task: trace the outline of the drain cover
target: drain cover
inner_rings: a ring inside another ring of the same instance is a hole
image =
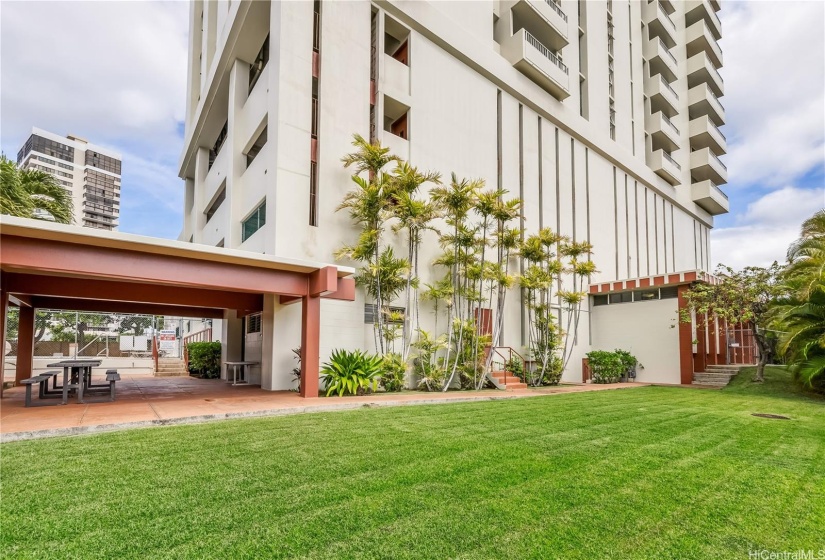
[[[773,419],[789,419],[791,418],[785,416],[773,414],[763,413],[753,413],[752,416]]]

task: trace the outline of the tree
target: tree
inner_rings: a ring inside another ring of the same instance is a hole
[[[0,156],[0,213],[13,216],[39,219],[67,224],[72,223],[73,205],[70,192],[63,188],[57,181],[54,176],[42,171],[30,169],[20,169],[15,163],[4,156]]]
[[[809,386],[819,383],[825,384],[825,210],[820,210],[802,224],[801,238],[788,249],[788,263],[780,277],[784,293],[772,311],[772,326],[779,333],[778,352],[790,366],[796,377]]]
[[[729,324],[752,324],[755,341],[759,351],[759,360],[754,381],[760,382],[764,381],[764,367],[770,358],[771,350],[767,335],[767,330],[770,319],[770,307],[781,291],[781,287],[778,283],[778,276],[781,270],[780,266],[775,262],[769,267],[747,267],[740,271],[734,271],[731,267],[720,265],[715,272],[719,283],[696,283],[685,294],[688,308],[682,311],[680,319],[684,322],[691,322],[690,311],[694,311],[697,316],[714,316],[724,320]]]

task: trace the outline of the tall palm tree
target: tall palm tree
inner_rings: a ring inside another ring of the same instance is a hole
[[[779,332],[778,349],[797,377],[809,386],[820,382],[825,388],[825,210],[820,210],[802,224],[800,239],[790,246],[788,253],[788,263],[781,276],[785,294],[773,311],[773,325]]]
[[[4,156],[0,156],[0,213],[19,217],[41,219],[66,224],[72,223],[73,204],[70,192],[63,188],[52,175],[39,170],[21,169],[12,161]]]

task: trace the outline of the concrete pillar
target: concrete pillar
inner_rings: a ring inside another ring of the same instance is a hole
[[[209,149],[204,147],[199,147],[195,156],[195,177],[193,191],[193,203],[191,211],[191,235],[194,243],[201,243],[206,222],[206,217],[205,213],[207,201],[205,197],[206,181],[206,177],[209,171]]]
[[[264,306],[262,317],[261,387],[266,390],[287,390],[295,388],[295,382],[291,371],[298,365],[292,350],[301,346],[300,326],[300,307],[297,303],[288,305],[282,305],[279,300],[279,296],[275,294],[264,294]]]
[[[19,314],[18,340],[16,370],[16,384],[32,376],[33,354],[35,327],[34,323],[35,311],[33,307],[20,305]]]
[[[243,199],[243,182],[242,177],[247,167],[246,158],[244,152],[248,139],[241,136],[242,131],[240,124],[244,108],[249,92],[249,76],[250,64],[236,58],[230,71],[229,82],[227,125],[227,139],[223,149],[228,150],[227,169],[227,180],[226,197],[224,203],[227,207],[226,214],[229,220],[226,230],[224,246],[228,248],[237,248],[242,244],[241,221],[245,216],[243,214],[252,209],[243,207],[241,203]]]
[[[320,328],[320,296],[303,296],[302,301],[302,326],[301,330],[302,340],[301,350],[302,360],[301,389],[299,394],[303,397],[317,397],[319,382],[319,350]]]
[[[241,319],[237,317],[236,311],[232,310],[225,310],[221,325],[220,337],[221,343],[221,360],[222,364],[228,361],[241,361],[242,348],[243,324]],[[226,371],[224,366],[221,376],[222,380],[226,378]]]
[[[2,344],[2,360],[0,360],[0,398],[2,398],[3,392],[5,362],[6,348],[5,350],[7,318],[8,292],[0,289],[0,344]]]

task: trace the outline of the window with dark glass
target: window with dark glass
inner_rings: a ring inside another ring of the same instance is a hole
[[[242,222],[242,241],[246,241],[248,239],[266,223],[266,203],[265,201],[251,213],[249,217]]]
[[[218,194],[208,208],[205,213],[207,222],[211,219],[220,207],[225,200],[226,190],[225,186],[223,186]]]
[[[209,156],[208,169],[212,169],[211,168],[221,149],[228,135],[228,120],[219,132],[218,136],[213,146],[209,152]]]
[[[262,46],[250,68],[249,79],[249,91],[251,92],[267,64],[269,59],[269,35],[267,35]]]
[[[252,146],[249,150],[246,155],[247,159],[247,167],[249,167],[265,145],[267,141],[267,127],[265,127]]]

